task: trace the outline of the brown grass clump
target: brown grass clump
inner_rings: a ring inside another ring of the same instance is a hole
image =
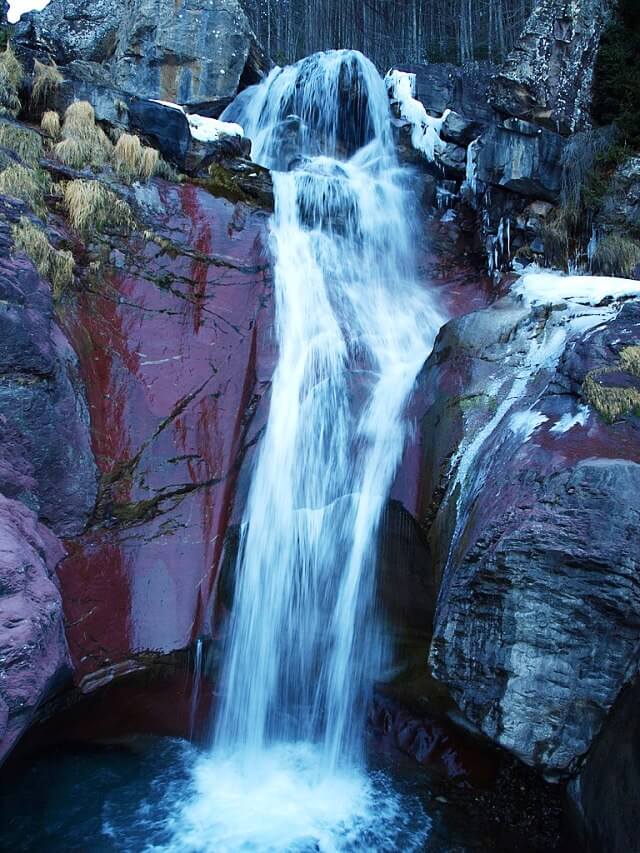
[[[122,132],[115,146],[113,153],[112,161],[116,172],[120,178],[128,182],[135,180],[147,180],[154,176],[164,177],[168,179],[176,179],[176,174],[166,162],[162,160],[157,150],[143,145],[137,136]]]
[[[109,159],[112,151],[112,144],[106,134],[95,122],[95,115],[92,105],[85,101],[78,101],[70,105],[66,111],[61,132],[62,140],[54,146],[53,153],[67,165],[73,168],[81,169],[87,166],[98,167],[105,165]]]
[[[126,180],[130,180],[140,175],[140,168],[143,147],[140,140],[137,136],[127,133],[122,133],[119,138],[113,150],[112,161],[116,172],[118,176]]]
[[[19,223],[13,227],[12,233],[16,249],[25,253],[33,263],[41,277],[50,281],[53,289],[54,298],[59,298],[73,283],[74,260],[71,252],[53,248],[43,231],[37,227],[26,217],[21,217]]]
[[[157,174],[160,161],[160,157],[158,151],[149,147],[143,147],[142,155],[140,165],[141,176],[145,179],[148,179]]]
[[[7,121],[0,122],[0,146],[16,152],[23,162],[33,167],[37,166],[44,153],[41,137],[37,132]]]
[[[50,66],[40,62],[36,59],[34,65],[33,81],[31,95],[31,102],[34,104],[44,104],[48,102],[51,96],[58,88],[64,80],[63,76],[54,62]]]
[[[544,245],[544,254],[546,265],[563,269],[568,269],[569,241],[569,237],[566,220],[561,213],[555,213],[541,226],[540,235]]]
[[[15,164],[5,169],[0,175],[0,194],[9,196],[21,200],[27,204],[41,217],[46,216],[46,207],[43,200],[50,187],[50,179],[47,173],[38,169],[30,169],[19,164]]]
[[[98,181],[75,180],[68,182],[64,188],[64,204],[71,224],[79,232],[101,231],[110,227],[115,229],[132,230],[135,226],[135,221],[129,205]]]
[[[19,89],[23,79],[23,69],[21,64],[15,55],[9,43],[4,51],[0,55],[0,114],[7,113],[13,116],[17,115],[21,108],[21,103],[18,95]]]
[[[61,125],[59,114],[55,111],[49,110],[44,112],[41,121],[41,129],[45,135],[56,142],[60,137]]]
[[[592,272],[597,275],[616,276],[628,278],[632,278],[640,262],[640,243],[625,237],[611,234],[603,237],[598,243],[592,261]]]

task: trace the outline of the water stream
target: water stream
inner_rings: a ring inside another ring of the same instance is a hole
[[[253,142],[253,159],[273,170],[275,209],[271,232],[275,264],[276,332],[280,355],[273,379],[268,424],[261,444],[244,519],[213,748],[195,769],[196,793],[182,808],[171,849],[224,850],[354,850],[369,836],[368,849],[397,849],[400,807],[382,779],[373,780],[365,773],[363,751],[367,697],[385,662],[384,636],[375,606],[376,533],[406,436],[405,407],[417,374],[430,350],[441,318],[427,292],[417,282],[402,176],[395,158],[386,88],[374,66],[358,52],[331,51],[273,71],[265,82],[243,93],[221,118],[241,124]]]

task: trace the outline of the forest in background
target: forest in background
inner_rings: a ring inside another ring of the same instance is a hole
[[[500,61],[513,46],[537,0],[241,0],[255,31],[266,52],[279,64],[288,63],[316,51],[331,48],[351,48],[361,50],[384,72],[393,64],[430,61],[461,63],[471,60],[487,60]]]

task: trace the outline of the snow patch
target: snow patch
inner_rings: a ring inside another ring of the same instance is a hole
[[[415,90],[415,74],[394,70],[389,71],[385,79],[386,86],[392,100],[398,104],[401,116],[412,125],[412,144],[417,150],[421,151],[429,162],[433,162],[435,158],[435,152],[441,148],[443,143],[439,136],[443,124],[450,112],[449,108],[439,117],[430,116],[426,111],[422,103],[413,97]]]
[[[509,423],[509,427],[512,433],[521,439],[522,443],[526,443],[539,426],[548,420],[546,416],[537,411],[529,409],[529,410],[515,412],[511,417]]]
[[[524,296],[530,303],[556,303],[569,299],[585,304],[597,305],[608,297],[615,298],[640,295],[640,282],[628,279],[599,276],[566,275],[562,272],[550,271],[537,271],[524,274],[515,284],[511,292]]]
[[[187,113],[181,105],[175,103],[154,99],[152,99],[153,102],[181,112],[186,116],[189,126],[192,138],[202,142],[214,142],[225,136],[244,137],[244,130],[239,124],[221,121],[221,120],[195,114]]]
[[[556,434],[561,434],[567,432],[575,426],[585,426],[589,417],[590,411],[588,407],[581,404],[576,414],[566,413],[550,428],[549,432]]]

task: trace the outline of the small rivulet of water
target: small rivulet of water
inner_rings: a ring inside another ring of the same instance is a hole
[[[242,93],[221,118],[240,123],[253,142],[253,159],[272,170],[276,206],[271,228],[275,273],[276,325],[279,359],[273,378],[268,424],[261,442],[245,514],[212,751],[196,766],[193,796],[176,815],[172,850],[226,850],[416,850],[424,838],[414,827],[407,838],[403,808],[384,779],[366,774],[363,752],[367,699],[384,663],[385,645],[376,606],[376,547],[379,522],[405,442],[405,408],[417,374],[429,353],[442,318],[424,287],[418,284],[403,179],[395,156],[386,88],[375,67],[363,56],[350,50],[316,54],[290,67],[275,69],[263,83]]]

